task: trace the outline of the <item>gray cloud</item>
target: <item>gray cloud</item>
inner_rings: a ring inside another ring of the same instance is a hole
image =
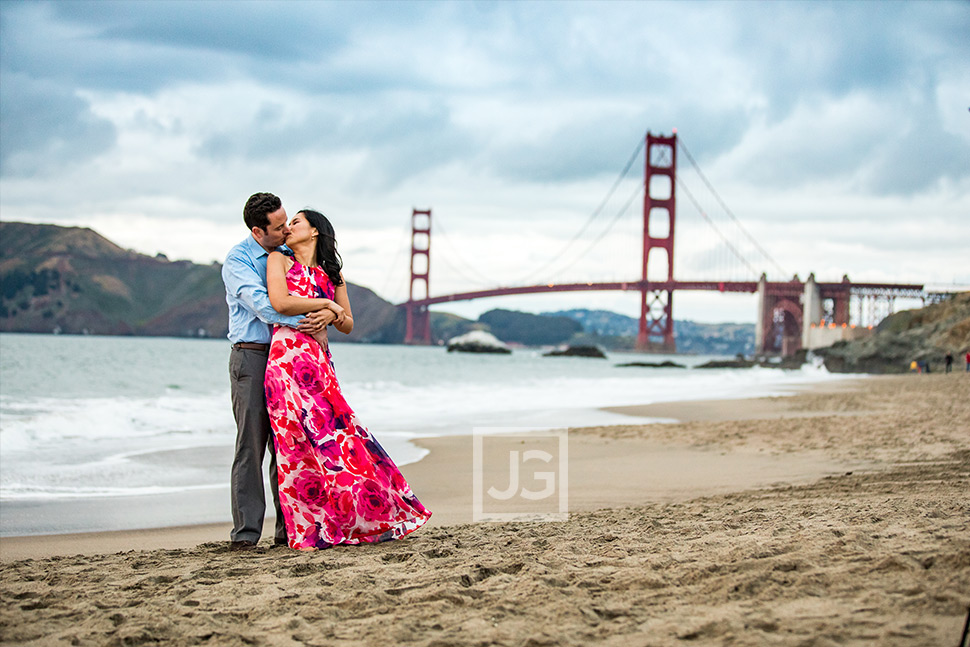
[[[37,2],[5,3],[0,29],[4,67],[9,70],[54,79],[92,89],[149,92],[183,82],[208,82],[232,78],[250,78],[269,83],[294,83],[310,89],[360,91],[372,87],[399,86],[415,79],[388,76],[375,69],[343,69],[333,62],[333,57],[355,46],[353,34],[388,24],[418,23],[433,5],[420,3],[302,2],[234,2],[216,0],[197,2],[151,0],[142,2]]]
[[[898,125],[898,130],[888,137],[882,152],[862,176],[863,188],[876,194],[905,196],[929,189],[938,182],[944,179],[956,181],[970,177],[970,138],[961,139],[944,130],[940,121],[940,111],[954,106],[938,106],[934,104],[913,107],[911,117]],[[970,117],[968,117],[968,130],[970,130]]]
[[[941,62],[957,60],[970,51],[965,35],[970,28],[970,14],[965,3],[885,3],[875,2],[817,3],[743,3],[734,15],[737,33],[731,44],[731,51],[739,52],[752,63],[748,71],[756,87],[762,89],[771,99],[771,118],[780,117],[795,105],[800,97],[819,94],[838,97],[859,90],[878,92],[926,83]]]
[[[1,29],[4,70],[72,87],[145,93],[184,83],[244,79],[298,89],[319,105],[303,124],[281,125],[265,114],[246,132],[203,132],[197,150],[209,159],[250,159],[276,147],[299,151],[320,147],[371,152],[383,160],[374,167],[391,182],[466,155],[500,176],[538,182],[567,182],[614,171],[631,145],[630,133],[648,129],[666,132],[675,126],[690,137],[699,159],[711,159],[731,151],[751,129],[781,123],[807,101],[838,100],[856,91],[877,95],[889,105],[910,102],[915,87],[922,105],[933,101],[933,65],[960,52],[970,55],[960,26],[970,27],[970,13],[959,3],[910,6],[899,3],[724,4],[674,5],[657,3],[601,5],[514,4],[190,2],[26,3],[5,6]],[[554,133],[491,147],[489,134],[456,127],[450,118],[447,98],[454,95],[545,103],[565,124]],[[841,144],[833,134],[806,132],[800,150],[792,150],[784,162],[767,160],[771,181],[796,183],[832,165],[811,159],[817,145],[819,158]],[[874,148],[856,132],[858,154],[831,154],[837,165],[852,169],[868,162]],[[401,90],[424,100],[425,108],[395,104]],[[600,99],[604,107],[596,114],[584,114],[580,99]],[[399,160],[406,167],[396,172],[386,166]],[[920,186],[946,172],[938,168]],[[960,149],[938,158],[948,163]],[[810,164],[808,173],[794,153]]]
[[[88,103],[74,94],[71,89],[43,80],[31,80],[21,74],[3,74],[3,82],[0,86],[0,112],[4,116],[0,123],[0,176],[45,175],[71,164],[82,163],[108,150],[115,142],[116,134],[114,124],[93,114]]]
[[[322,5],[310,3],[235,2],[212,0],[206,2],[162,1],[155,0],[122,10],[113,3],[57,2],[50,5],[55,19],[90,29],[97,34],[97,39],[110,43],[136,43],[174,49],[186,49],[201,52],[231,52],[254,58],[266,58],[284,62],[292,62],[318,56],[322,52],[341,46],[343,39],[338,23],[347,14],[340,5]]]
[[[348,102],[337,97],[330,101],[318,96],[304,118],[292,123],[283,118],[283,107],[271,101],[262,102],[251,121],[235,129],[216,132],[198,144],[198,154],[219,163],[241,159],[305,159],[310,164],[316,155],[364,154],[366,175],[360,178],[362,186],[385,189],[430,168],[444,165],[459,157],[470,154],[473,149],[470,136],[452,123],[450,112],[444,104],[425,100],[399,101],[395,104],[354,101]]]

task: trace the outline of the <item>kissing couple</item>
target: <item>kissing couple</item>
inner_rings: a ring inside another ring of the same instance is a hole
[[[262,531],[265,506],[262,464],[267,447],[270,452],[269,471],[276,516],[274,544],[300,550],[318,550],[340,544],[374,543],[401,538],[425,524],[431,515],[412,492],[399,469],[358,418],[341,393],[328,347],[328,326],[345,335],[353,331],[354,321],[333,228],[326,216],[311,209],[299,210],[290,221],[279,197],[269,193],[255,193],[246,202],[242,215],[250,234],[228,252],[222,271],[229,309],[231,402],[238,431],[231,474],[232,528],[229,547],[240,551],[255,548]]]

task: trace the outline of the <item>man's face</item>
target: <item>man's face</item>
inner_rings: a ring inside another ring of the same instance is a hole
[[[287,223],[287,215],[284,208],[282,207],[276,211],[267,215],[269,223],[265,231],[257,227],[253,227],[253,234],[259,244],[263,247],[270,250],[275,248],[285,243],[286,239],[290,232]]]

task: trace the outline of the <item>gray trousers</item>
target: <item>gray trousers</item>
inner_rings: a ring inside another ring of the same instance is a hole
[[[277,465],[272,432],[265,402],[264,379],[268,353],[256,350],[235,348],[231,351],[229,363],[232,405],[237,427],[237,436],[231,474],[231,501],[233,524],[231,541],[258,541],[262,531],[265,509],[264,485],[262,473],[263,458],[268,447],[270,455],[269,467],[272,495],[276,512],[275,541],[286,542],[285,526],[279,501]]]

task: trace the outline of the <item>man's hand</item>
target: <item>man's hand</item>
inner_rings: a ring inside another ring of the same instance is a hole
[[[312,336],[324,350],[328,347],[328,330],[329,329],[325,328],[320,331],[312,335]]]
[[[307,313],[299,323],[297,329],[309,335],[314,335],[321,331],[325,331],[327,326],[335,320],[336,314],[331,310],[327,308],[313,312]]]

